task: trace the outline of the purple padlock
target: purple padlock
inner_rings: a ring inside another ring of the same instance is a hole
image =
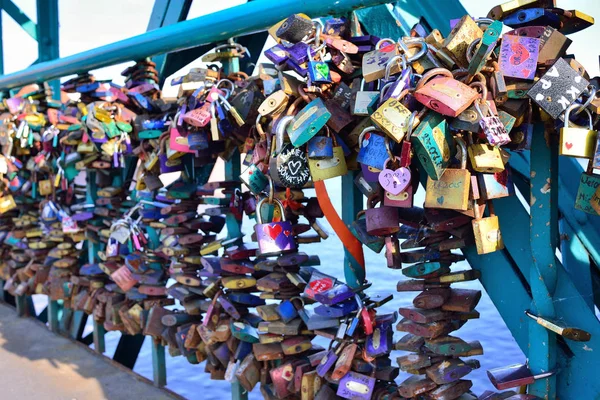
[[[309,45],[303,42],[299,42],[291,46],[287,49],[289,56],[296,64],[300,65],[305,63],[309,61],[308,52]],[[315,56],[316,52],[312,47],[311,50],[311,58]]]
[[[348,372],[340,381],[339,386],[337,391],[337,395],[343,398],[355,400],[359,399],[366,400],[370,400],[373,394],[375,382],[375,378],[353,372]]]
[[[328,290],[320,293],[315,293],[315,300],[323,304],[328,305],[332,305],[337,304],[354,297],[355,294],[350,287],[344,284],[339,284]]]
[[[511,77],[523,79],[533,80],[537,69],[537,64],[539,53],[540,39],[526,36],[506,35],[503,36],[501,48],[499,56],[499,68],[505,77]]]
[[[168,159],[167,155],[164,153],[159,155],[160,171],[162,173],[166,173],[182,171],[183,167],[183,163],[179,158],[171,160]]]
[[[291,222],[285,220],[285,212],[283,206],[279,200],[275,199],[275,203],[280,207],[280,214],[283,221],[275,222],[263,223],[261,213],[257,211],[258,217],[258,222],[254,228],[256,234],[260,255],[277,255],[286,252],[296,251],[297,247],[297,243],[293,234]],[[262,205],[267,200],[265,197],[259,204],[256,210],[260,210]]]
[[[381,104],[390,98],[398,98],[404,90],[410,87],[412,76],[412,69],[408,68],[402,70],[400,77],[396,80],[384,86],[385,90],[380,103]]]
[[[393,339],[393,332],[389,323],[381,322],[382,323],[377,323],[374,329],[373,334],[367,336],[365,347],[366,352],[368,356],[373,357],[378,357],[382,355],[387,354],[391,351],[391,346]]]
[[[319,363],[316,368],[317,376],[324,377],[327,373],[334,365],[338,358],[338,354],[342,348],[341,344],[337,349],[333,349],[329,350],[327,354],[323,357]]]
[[[278,44],[273,47],[269,49],[264,52],[265,57],[278,66],[283,65],[289,58],[288,52],[288,48],[287,48],[281,44]]]

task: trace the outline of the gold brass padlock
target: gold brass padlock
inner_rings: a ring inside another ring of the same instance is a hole
[[[399,143],[403,140],[408,130],[408,123],[411,113],[398,99],[390,98],[383,103],[371,116],[373,123],[377,126],[396,142]]]
[[[428,177],[427,181],[425,203],[425,207],[430,208],[440,208],[467,211],[469,206],[469,195],[471,180],[471,173],[466,169],[467,161],[467,149],[466,144],[462,138],[455,138],[461,151],[461,169],[452,168],[446,169],[443,175],[436,181]]]
[[[490,212],[490,216],[485,218],[481,218],[480,208],[475,200],[473,206],[475,214],[475,218],[472,222],[477,252],[480,255],[490,253],[504,248],[504,244],[502,238],[499,225],[499,219],[494,213],[494,209],[491,202],[488,203],[488,207]]]
[[[468,68],[469,63],[466,56],[467,50],[470,44],[477,39],[481,39],[483,35],[483,32],[476,23],[469,15],[465,15],[457,24],[446,38],[443,45],[443,50],[451,56],[461,68]]]
[[[587,128],[576,126],[571,127],[569,119],[572,110],[582,106],[579,104],[575,103],[566,110],[564,117],[565,126],[560,129],[560,139],[559,154],[565,156],[586,158],[590,159],[594,157],[597,137],[598,133],[593,129],[591,112],[586,108],[583,109],[587,113],[589,120],[589,124]]]
[[[505,168],[499,148],[486,143],[469,144],[468,153],[472,168],[477,172],[490,173],[502,172]]]

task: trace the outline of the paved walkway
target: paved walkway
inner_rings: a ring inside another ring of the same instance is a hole
[[[79,345],[48,330],[38,321],[28,318],[18,318],[14,309],[0,303],[0,399],[7,400],[167,400],[180,398],[153,387],[149,381],[135,375],[122,367],[117,367],[107,358],[96,356],[83,345]]]

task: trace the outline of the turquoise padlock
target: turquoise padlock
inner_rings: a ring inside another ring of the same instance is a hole
[[[287,126],[287,132],[291,142],[295,147],[299,147],[305,144],[320,131],[331,117],[331,113],[327,109],[324,103],[320,98],[317,98],[312,101],[299,112]]]

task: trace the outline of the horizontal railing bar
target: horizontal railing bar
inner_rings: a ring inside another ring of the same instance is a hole
[[[292,14],[302,12],[312,17],[330,15],[339,15],[359,8],[368,7],[385,3],[390,0],[338,0],[334,2],[323,0],[280,0],[275,3],[269,0],[257,0],[210,14],[151,31],[120,41],[59,59],[40,63],[18,72],[0,76],[0,90],[12,89],[34,82],[46,81],[112,65],[165,53],[177,51],[230,38],[264,30]]]

